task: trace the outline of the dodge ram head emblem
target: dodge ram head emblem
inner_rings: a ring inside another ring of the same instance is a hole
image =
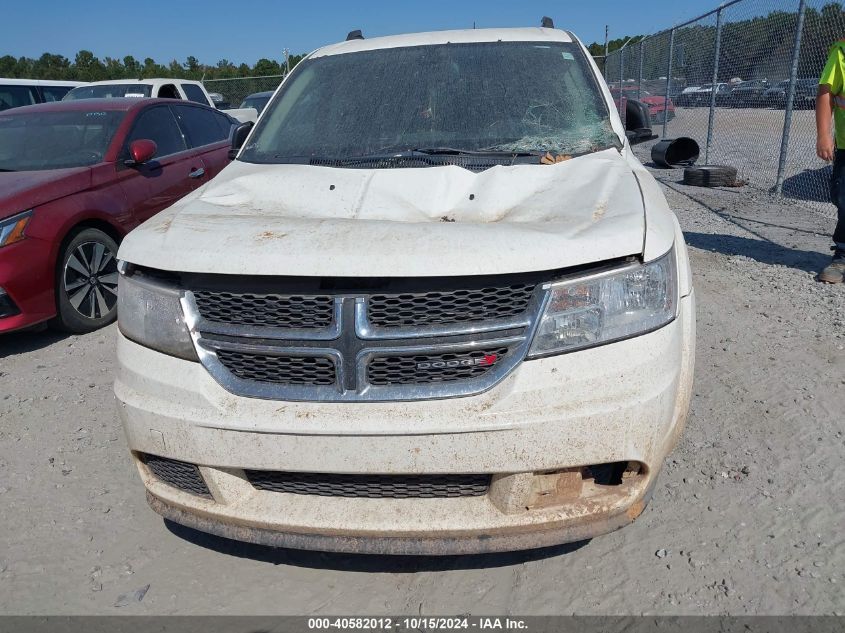
[[[498,355],[494,354],[485,354],[484,356],[475,358],[454,359],[445,361],[439,361],[423,362],[417,363],[416,368],[420,370],[431,369],[442,369],[459,367],[488,366],[494,365],[498,359]]]

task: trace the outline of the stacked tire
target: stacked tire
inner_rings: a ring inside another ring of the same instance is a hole
[[[683,183],[687,185],[703,187],[735,187],[737,182],[737,171],[734,167],[718,165],[705,165],[685,168],[684,173]]]

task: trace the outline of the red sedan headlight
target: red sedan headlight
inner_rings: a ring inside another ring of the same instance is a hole
[[[0,221],[0,247],[6,246],[25,239],[24,231],[32,216],[32,210],[25,212]]]

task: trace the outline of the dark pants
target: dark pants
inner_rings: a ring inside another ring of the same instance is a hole
[[[845,245],[845,150],[836,149],[835,160],[833,165],[831,181],[831,198],[838,210],[838,220],[833,237],[833,241],[838,245]]]

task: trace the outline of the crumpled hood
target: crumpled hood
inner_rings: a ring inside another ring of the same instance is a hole
[[[616,149],[611,149],[552,165],[495,166],[477,174],[456,166],[365,170],[291,165],[258,165],[235,161],[214,180],[133,231],[122,244],[118,257],[136,264],[173,271],[258,275],[331,276],[455,276],[550,270],[642,253],[645,227],[641,193],[629,165]]]
[[[1,219],[91,187],[91,167],[76,167],[62,169],[7,172],[0,172],[0,219]]]

